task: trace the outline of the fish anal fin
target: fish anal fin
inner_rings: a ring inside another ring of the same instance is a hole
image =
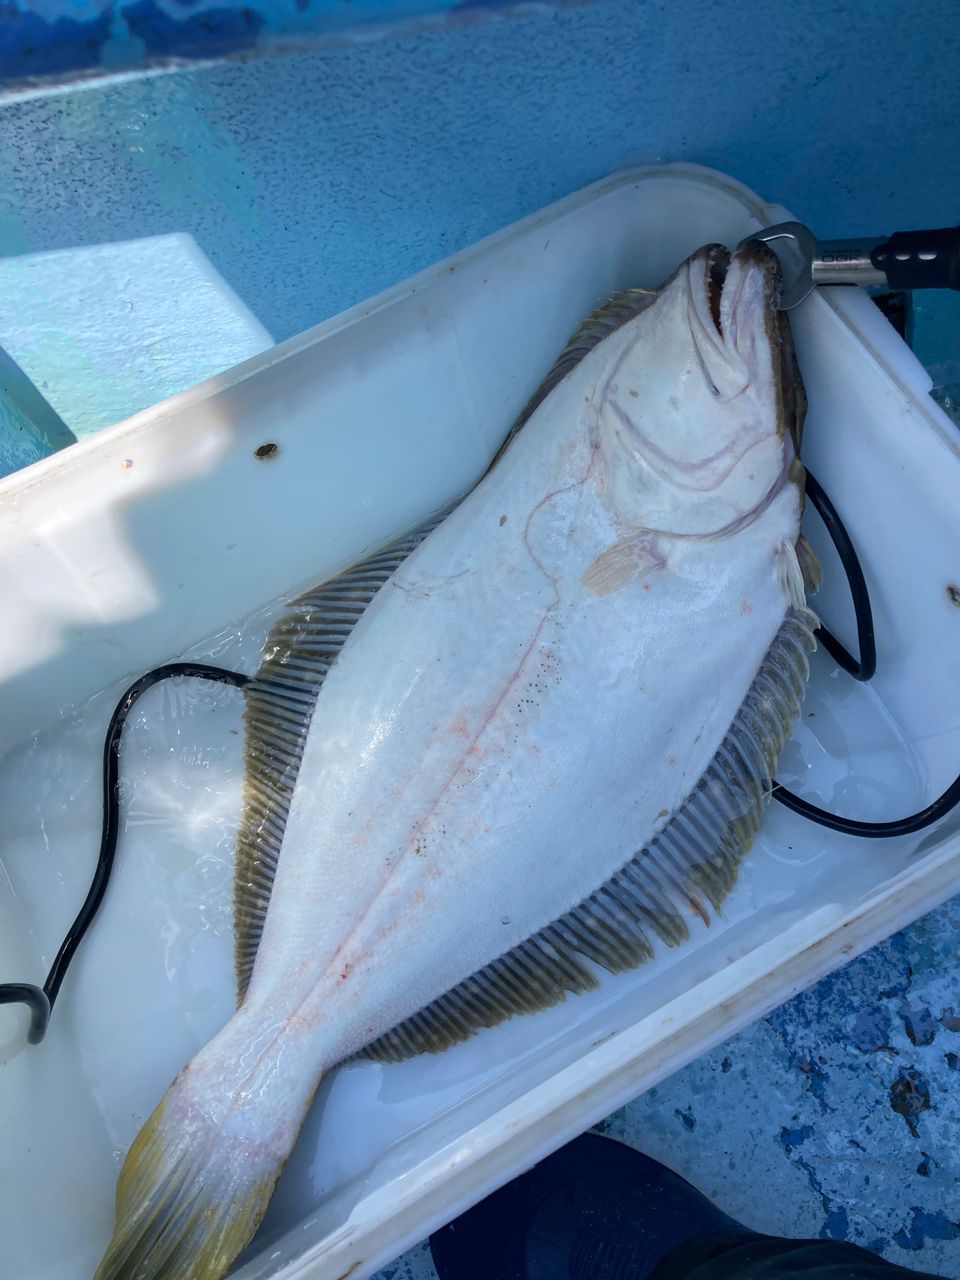
[[[296,598],[271,630],[264,647],[261,668],[246,687],[244,801],[236,848],[234,896],[235,961],[239,1000],[243,998],[251,975],[270,898],[290,803],[315,706],[326,675],[369,603],[402,563],[454,507],[449,506],[410,532],[341,574]]]
[[[582,575],[580,581],[587,591],[598,597],[615,593],[636,577],[649,574],[666,566],[666,560],[653,535],[647,532],[640,532],[624,536],[600,554]]]
[[[703,899],[717,913],[735,883],[741,861],[759,831],[763,807],[770,793],[776,762],[799,711],[813,649],[816,619],[810,611],[790,609],[719,749],[687,799],[643,849],[582,903],[367,1046],[356,1056],[393,1063],[427,1052],[439,1052],[509,1018],[547,1008],[597,985],[597,968],[621,973],[653,957],[655,939],[673,947],[687,940],[691,915],[708,925],[711,917]]]

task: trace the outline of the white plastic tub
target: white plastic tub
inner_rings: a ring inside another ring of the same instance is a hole
[[[188,652],[253,669],[272,602],[324,577],[471,485],[578,320],[613,287],[657,284],[689,251],[709,240],[733,244],[756,227],[787,216],[720,175],[686,166],[632,171],[595,185],[340,317],[0,484],[0,859],[0,980],[39,981],[85,890],[98,847],[100,739],[118,689],[146,668]],[[677,952],[537,1017],[515,1020],[445,1054],[393,1067],[350,1065],[323,1087],[263,1230],[236,1274],[357,1280],[606,1113],[949,895],[960,883],[960,815],[917,837],[873,843],[838,836],[773,807],[722,919]],[[109,898],[64,987],[47,1042],[32,1049],[4,1022],[7,1062],[0,1069],[0,1232],[8,1273],[24,1280],[87,1280],[109,1233],[117,1158],[180,1066],[230,1013],[230,849],[238,808],[240,751],[238,694],[166,689],[144,698],[124,749],[127,825]],[[840,509],[861,551],[876,611],[880,672],[871,688],[858,687],[819,654],[802,722],[785,754],[780,776],[816,801],[858,817],[895,817],[921,806],[953,778],[960,762],[960,610],[948,589],[960,584],[960,435],[927,396],[928,377],[870,302],[854,290],[813,296],[793,317],[810,403],[804,454]],[[850,610],[835,559],[824,552],[827,584],[817,603],[824,618],[849,641]],[[279,446],[270,459],[254,456],[265,442]]]

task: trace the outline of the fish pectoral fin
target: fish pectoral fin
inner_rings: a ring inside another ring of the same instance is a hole
[[[776,554],[777,572],[780,589],[787,604],[798,611],[804,609],[806,602],[806,587],[804,574],[797,546],[792,540],[787,539],[780,543]]]
[[[581,576],[580,583],[592,594],[599,597],[611,594],[619,590],[634,578],[665,568],[666,559],[654,536],[650,533],[642,532],[625,536],[601,553]]]
[[[428,519],[409,534],[296,599],[271,630],[258,674],[245,686],[245,759],[243,811],[236,846],[234,898],[235,956],[239,1001],[243,998],[251,976],[269,903],[290,803],[316,701],[329,670],[369,603],[405,560],[451,511],[455,503]]]
[[[815,551],[804,535],[800,534],[796,544],[796,552],[802,575],[806,595],[813,595],[821,588],[823,580],[823,571]]]
[[[789,610],[724,740],[694,790],[645,847],[586,900],[370,1044],[356,1056],[395,1063],[426,1052],[440,1052],[514,1016],[544,1009],[598,985],[594,965],[614,973],[629,970],[652,958],[654,937],[672,947],[690,936],[685,913],[697,916],[707,925],[710,919],[703,897],[717,913],[736,880],[741,859],[759,830],[763,806],[769,797],[775,765],[798,713],[809,671],[808,655],[814,650],[816,618],[807,610]]]

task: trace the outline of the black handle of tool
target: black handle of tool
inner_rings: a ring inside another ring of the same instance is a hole
[[[873,248],[870,255],[873,265],[886,274],[888,285],[893,290],[910,290],[932,288],[960,290],[960,226],[937,229],[897,232]]]

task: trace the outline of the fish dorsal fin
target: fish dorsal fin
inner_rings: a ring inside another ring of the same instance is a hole
[[[582,323],[564,348],[553,367],[531,397],[508,433],[490,466],[495,466],[514,438],[535,411],[560,382],[601,342],[626,323],[635,318],[652,305],[658,295],[657,290],[631,289],[614,293]]]
[[[236,846],[234,901],[235,959],[239,1000],[244,996],[254,964],[271,892],[288,813],[316,700],[328,671],[371,600],[406,558],[453,509],[455,502],[373,555],[295,599],[269,633],[258,674],[246,685],[245,726],[246,733],[243,811]]]
[[[513,1016],[546,1008],[598,985],[593,965],[615,973],[630,969],[652,958],[654,937],[673,947],[689,937],[685,915],[692,912],[709,923],[707,904],[717,913],[735,881],[741,860],[759,830],[763,806],[770,793],[776,762],[797,716],[805,688],[817,619],[807,609],[789,610],[719,750],[683,805],[640,852],[580,905],[367,1046],[356,1056],[392,1063],[426,1052],[439,1052]]]

